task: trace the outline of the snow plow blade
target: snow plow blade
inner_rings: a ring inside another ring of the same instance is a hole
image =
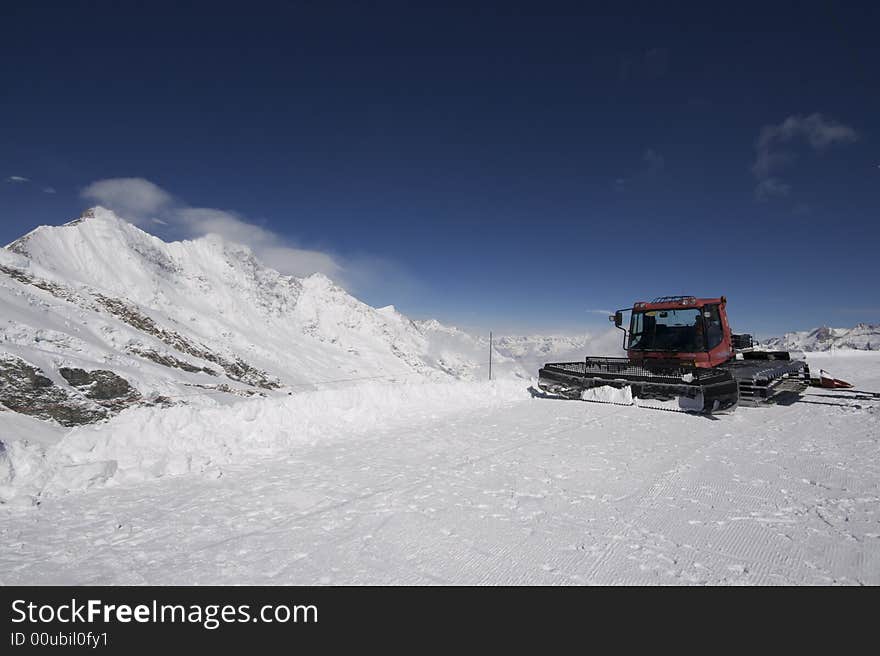
[[[729,412],[736,408],[739,397],[738,384],[729,370],[715,368],[700,368],[677,361],[659,360],[635,360],[617,357],[587,357],[583,362],[549,363],[540,369],[538,385],[543,391],[571,398],[580,398],[584,391],[595,387],[608,386],[618,388],[629,387],[634,398],[666,400],[683,397],[692,401],[688,405],[696,411],[705,414]]]

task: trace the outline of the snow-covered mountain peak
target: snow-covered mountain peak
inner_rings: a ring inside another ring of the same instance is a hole
[[[294,279],[262,266],[248,247],[224,241],[220,236],[211,235],[188,241],[166,242],[123,220],[111,211],[101,207],[88,209],[79,219],[61,226],[42,226],[10,245],[9,250],[24,256],[52,275],[56,281],[87,287],[149,307],[166,310],[170,316],[176,316],[173,310],[186,307],[210,314],[235,312],[252,313],[254,309],[271,314],[278,312],[280,296],[294,302],[301,284]]]
[[[97,230],[114,230],[123,232],[130,228],[137,230],[145,235],[150,236],[123,219],[109,209],[102,206],[94,206],[83,211],[80,216],[60,225],[41,225],[6,247],[15,250],[19,248],[26,250],[30,242],[40,239],[45,239],[47,235],[63,231],[68,231],[88,225],[88,232],[93,232]],[[73,230],[78,233],[81,230]]]
[[[317,273],[300,279],[285,275],[262,264],[249,247],[225,240],[221,235],[210,234],[191,240],[167,242],[123,220],[112,211],[102,207],[93,207],[75,220],[60,226],[42,226],[7,247],[10,251],[23,256],[50,274],[57,281],[87,287],[162,311],[172,318],[194,313],[199,321],[220,314],[238,323],[251,323],[256,316],[262,319],[285,317],[297,324],[292,316],[304,293],[312,298],[351,307],[363,305],[322,273]]]
[[[90,220],[97,222],[102,222],[114,224],[130,224],[127,222],[110,209],[100,205],[95,205],[83,211],[80,217],[63,225],[73,225]]]
[[[103,285],[109,283],[109,288],[120,288],[117,273],[133,269],[132,262],[138,260],[171,270],[175,268],[162,240],[123,220],[110,210],[97,206],[85,211],[79,218],[59,226],[40,226],[8,246],[8,250],[26,256],[33,262],[69,282]]]

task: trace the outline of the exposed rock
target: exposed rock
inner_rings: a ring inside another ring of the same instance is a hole
[[[140,398],[140,394],[122,377],[109,370],[95,370],[90,372],[77,368],[60,368],[59,373],[73,386],[79,389],[87,398],[99,401],[119,401],[130,402]]]
[[[10,354],[0,354],[0,408],[47,420],[51,419],[67,427],[96,422],[108,418],[134,403],[154,405],[164,405],[169,401],[161,397],[147,401],[142,400],[140,393],[126,380],[112,371],[102,370],[87,371],[79,368],[60,368],[59,373],[71,386],[73,390],[57,385],[38,368]]]
[[[109,416],[109,410],[86,399],[74,397],[66,390],[56,385],[39,369],[14,356],[3,354],[0,357],[0,403],[10,410],[42,419],[53,419],[65,426],[93,423]]]
[[[213,376],[219,376],[218,372],[208,367],[201,367],[182,360],[170,354],[162,353],[161,354],[154,350],[135,346],[131,346],[126,350],[130,353],[146,358],[161,365],[174,368],[193,373],[204,373]]]
[[[265,393],[258,390],[245,388],[234,388],[224,383],[216,385],[208,385],[196,383],[184,383],[189,387],[193,387],[213,391],[217,391],[244,397],[254,397],[252,396],[266,397]]]

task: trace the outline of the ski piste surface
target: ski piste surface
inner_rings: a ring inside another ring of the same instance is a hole
[[[712,422],[681,413],[644,412],[636,407],[524,398],[471,407],[410,409],[404,422],[375,422],[375,428],[353,432],[340,425],[320,437],[254,460],[243,459],[209,471],[106,486],[41,500],[36,508],[4,508],[0,517],[0,581],[4,584],[457,584],[880,584],[880,414],[875,404],[836,398],[834,390],[818,390],[793,405],[743,409]],[[875,354],[824,360],[823,365],[865,390],[880,390],[880,358]],[[260,417],[252,417],[254,431],[260,430]]]

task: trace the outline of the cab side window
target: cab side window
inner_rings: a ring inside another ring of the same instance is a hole
[[[721,323],[719,310],[717,305],[704,306],[704,318],[706,323],[708,348],[710,350],[716,347],[722,342],[723,336],[723,332]]]

